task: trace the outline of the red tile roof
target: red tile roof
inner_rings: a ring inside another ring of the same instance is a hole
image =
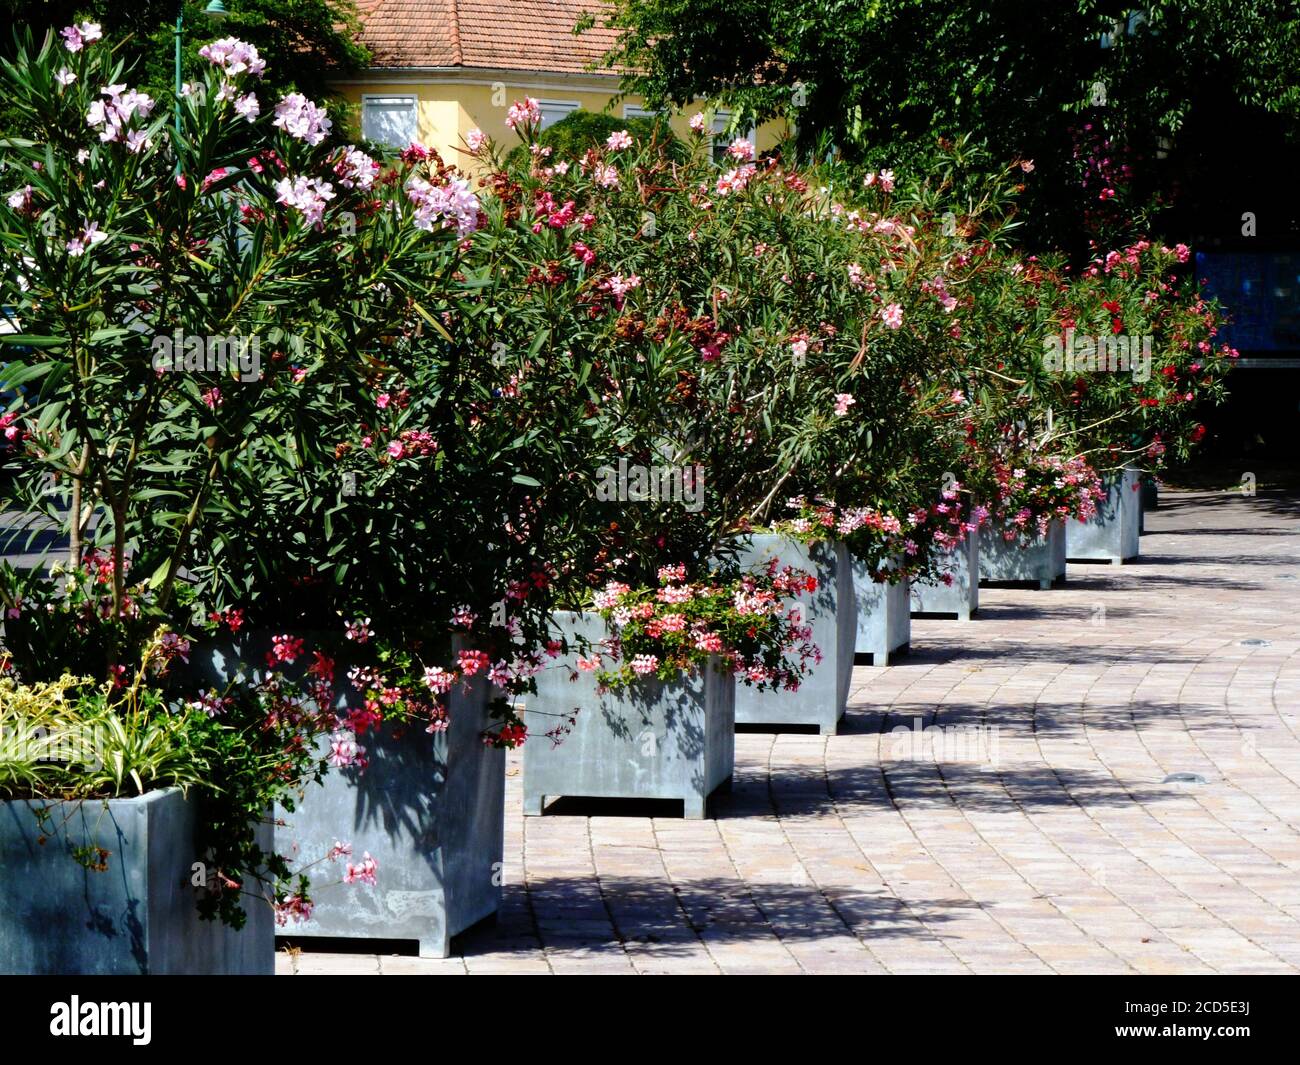
[[[599,25],[575,37],[571,30],[586,11],[598,14],[603,0],[357,0],[363,25],[362,40],[371,50],[375,67],[460,67],[572,73],[583,72],[613,44],[615,33]]]

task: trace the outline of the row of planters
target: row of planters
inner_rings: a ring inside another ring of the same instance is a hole
[[[1082,272],[1018,256],[1008,242],[1020,164],[990,178],[987,161],[958,144],[945,170],[913,179],[794,166],[737,140],[717,167],[701,134],[688,145],[620,131],[569,158],[539,144],[536,101],[512,105],[506,122],[523,150],[474,131],[465,146],[489,172],[477,187],[420,145],[381,160],[339,140],[322,108],[297,94],[265,99],[257,51],[234,38],[211,42],[172,119],[138,91],[94,26],[22,47],[3,80],[28,135],[0,143],[6,188],[0,219],[6,505],[64,531],[66,551],[40,567],[0,568],[4,615],[0,718],[0,876],[19,887],[0,898],[0,972],[270,972],[275,928],[285,934],[417,940],[421,954],[444,955],[453,936],[496,911],[502,890],[504,749],[524,746],[525,812],[559,795],[675,798],[694,817],[731,774],[735,723],[838,727],[856,655],[882,665],[909,645],[909,607],[970,616],[981,576],[1052,583],[1063,570],[1063,528],[1089,521],[1103,536],[1131,499],[1126,470],[1154,471],[1197,441],[1196,404],[1219,399],[1230,353],[1212,344],[1218,318],[1179,269],[1186,252],[1143,244],[1099,257]],[[1083,335],[1136,337],[1147,374],[1075,357]]]

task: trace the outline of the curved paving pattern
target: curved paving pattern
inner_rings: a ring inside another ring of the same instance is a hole
[[[518,759],[509,764],[506,906],[497,924],[464,936],[461,956],[443,961],[367,955],[281,955],[280,971],[317,972],[1127,973],[1290,972],[1300,970],[1300,501],[1168,493],[1148,522],[1141,560],[1123,567],[1072,565],[1062,590],[984,590],[976,622],[914,621],[912,655],[887,669],[858,668],[846,721],[838,736],[739,734],[734,790],[714,801],[714,820],[694,822],[586,806],[582,816],[521,817]]]

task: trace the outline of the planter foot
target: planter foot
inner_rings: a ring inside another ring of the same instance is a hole
[[[707,798],[694,796],[683,800],[683,813],[685,819],[694,820],[702,820],[706,818]]]
[[[822,724],[819,730],[821,736],[833,736],[837,734],[839,722],[837,721],[826,724]]]
[[[1116,566],[1120,566],[1124,564],[1124,559],[1120,557],[1115,557],[1111,559],[1111,565]]]
[[[422,958],[444,959],[450,956],[450,939],[445,934],[428,939],[421,939],[418,943],[418,956]]]
[[[1040,579],[1038,583],[1039,590],[1047,590],[1051,589],[1053,585],[1053,581],[1050,579]]]
[[[525,795],[522,804],[524,816],[542,816],[545,796],[541,795]]]

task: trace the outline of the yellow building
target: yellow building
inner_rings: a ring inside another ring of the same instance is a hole
[[[357,0],[363,23],[362,39],[375,58],[366,74],[338,84],[341,93],[358,107],[363,136],[402,148],[413,140],[436,149],[446,161],[466,167],[471,161],[463,150],[467,133],[477,127],[505,146],[514,143],[514,134],[504,125],[509,104],[526,96],[539,100],[544,128],[577,108],[627,117],[649,115],[638,97],[619,98],[618,76],[589,70],[613,43],[614,34],[600,25],[575,37],[573,29],[585,11],[598,11],[601,0]],[[725,148],[733,116],[722,110],[712,115],[716,155]],[[777,142],[778,128],[770,123],[757,132],[757,146],[762,150]],[[687,137],[689,113],[675,113],[668,116],[678,136]]]

